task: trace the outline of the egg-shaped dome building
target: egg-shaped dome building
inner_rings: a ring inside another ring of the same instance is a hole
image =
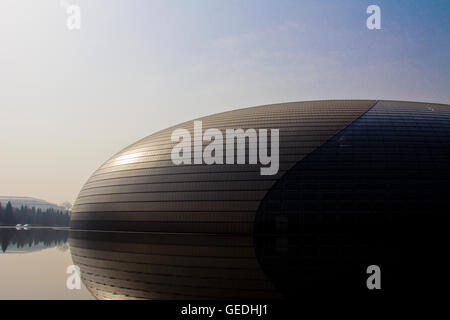
[[[366,266],[376,264],[383,270],[388,288],[407,288],[415,266],[427,271],[427,280],[416,280],[415,286],[434,284],[445,271],[444,255],[450,205],[448,186],[450,179],[450,109],[449,105],[412,102],[364,100],[337,100],[287,103],[255,107],[231,111],[200,118],[204,131],[215,128],[224,133],[227,129],[279,129],[279,169],[275,175],[261,175],[261,163],[226,164],[224,152],[223,164],[196,163],[194,150],[191,163],[174,164],[170,154],[177,143],[170,138],[176,129],[194,130],[194,120],[155,133],[134,143],[109,159],[92,175],[83,187],[73,208],[71,221],[74,262],[80,262],[82,271],[100,263],[101,267],[96,272],[84,273],[84,280],[91,284],[98,297],[109,296],[118,290],[114,276],[101,277],[99,270],[119,269],[118,261],[111,257],[111,248],[101,251],[97,240],[90,242],[75,230],[110,231],[159,233],[167,235],[164,241],[171,241],[170,234],[206,235],[250,237],[251,258],[262,271],[259,283],[275,298],[274,288],[288,297],[302,288],[366,288]],[[204,258],[198,249],[189,251],[183,246],[180,254],[199,258],[183,262],[178,270],[171,261],[162,272],[167,277],[157,278],[162,287],[140,291],[139,298],[179,298],[163,292],[184,292],[183,285],[174,289],[173,277],[187,275],[183,272]],[[251,150],[249,140],[237,140],[235,153],[242,143],[247,157]],[[189,292],[203,299],[209,294],[191,290],[194,282],[190,277]],[[210,296],[231,298],[225,290]],[[160,260],[147,265],[149,271],[161,265]],[[132,281],[126,285],[119,281],[124,289],[134,287]],[[94,274],[105,282],[91,280]],[[237,281],[236,286],[246,286],[245,282]],[[203,148],[209,143],[202,140]],[[249,298],[259,296],[254,292]],[[228,251],[218,250],[219,255]]]
[[[131,145],[115,155],[101,166],[89,179],[81,190],[74,206],[71,224],[73,228],[90,229],[174,232],[235,233],[252,233],[256,213],[260,203],[268,191],[280,177],[295,164],[365,113],[377,101],[322,101],[279,104],[249,108],[217,114],[198,119],[202,121],[203,130],[214,128],[224,131],[229,128],[256,129],[279,128],[279,173],[271,176],[260,175],[260,164],[212,165],[175,165],[171,159],[171,151],[177,142],[171,142],[171,134],[178,128],[193,130],[193,121],[184,123],[153,134]]]

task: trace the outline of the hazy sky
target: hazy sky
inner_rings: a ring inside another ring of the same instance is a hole
[[[392,99],[450,103],[450,4],[448,0],[336,1],[188,0],[173,1],[125,0],[66,0],[81,7],[81,30],[69,30],[66,26],[67,14],[59,0],[0,0],[0,195],[20,195],[33,196],[59,203],[65,200],[73,202],[83,184],[97,167],[120,149],[149,134],[172,125],[204,115],[250,106],[290,101],[326,99]],[[366,7],[375,3],[381,7],[381,30],[367,30],[366,25]]]

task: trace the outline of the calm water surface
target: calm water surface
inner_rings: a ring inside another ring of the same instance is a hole
[[[387,241],[381,247],[370,237],[355,236],[343,237],[341,232],[316,233],[304,234],[293,232],[289,233],[223,234],[134,232],[45,228],[34,228],[27,230],[0,227],[0,299],[125,299],[202,300],[269,299],[298,298],[300,293],[315,290],[366,292],[367,266],[373,261],[379,261],[387,271],[383,277],[385,288],[403,293],[411,278],[411,273],[405,273],[404,266],[414,255],[418,246],[411,247],[407,241],[398,243]],[[73,290],[67,289],[67,280],[74,276],[67,273],[67,267],[77,265],[81,272],[81,289]],[[419,283],[425,290],[434,289],[433,282]],[[439,260],[439,255],[427,255],[423,261],[429,262],[431,258]],[[421,278],[425,280],[431,275],[427,271]],[[396,245],[389,250],[391,242]],[[431,266],[443,265],[433,262]]]
[[[28,230],[17,230],[13,228],[0,227],[0,299],[94,299],[83,283],[80,290],[69,290],[66,286],[67,279],[70,275],[66,273],[67,267],[73,264],[68,241],[68,230],[59,230],[48,228],[35,228]]]

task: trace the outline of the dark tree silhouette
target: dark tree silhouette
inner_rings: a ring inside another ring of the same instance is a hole
[[[13,223],[13,209],[10,201],[8,201],[7,206],[6,204],[4,219],[7,225]]]
[[[0,216],[0,225],[9,226],[13,226],[17,224],[27,224],[43,226],[68,226],[70,219],[70,215],[69,211],[62,211],[51,208],[45,210],[39,209],[41,208],[36,209],[35,207],[29,208],[25,206],[21,206],[20,208],[14,208],[9,201],[5,208],[1,207]]]
[[[1,248],[2,252],[6,252],[8,248],[20,248],[31,247],[39,245],[43,245],[46,247],[52,247],[60,245],[67,242],[68,236],[68,230],[37,229],[33,229],[26,231],[17,231],[14,229],[0,229],[0,238]]]

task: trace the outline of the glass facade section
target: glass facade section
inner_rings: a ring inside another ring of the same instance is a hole
[[[300,161],[281,178],[267,194],[258,210],[255,227],[260,258],[268,273],[277,278],[277,282],[291,285],[294,279],[304,287],[333,287],[338,290],[344,286],[365,287],[365,272],[367,265],[378,264],[384,272],[386,282],[393,286],[417,287],[435,285],[447,265],[444,253],[447,249],[450,202],[448,185],[450,181],[450,106],[420,103],[381,101],[342,131]],[[420,278],[414,276],[415,272],[428,275]],[[286,247],[281,250],[278,245],[281,241]],[[283,273],[279,270],[280,264],[286,268]]]

